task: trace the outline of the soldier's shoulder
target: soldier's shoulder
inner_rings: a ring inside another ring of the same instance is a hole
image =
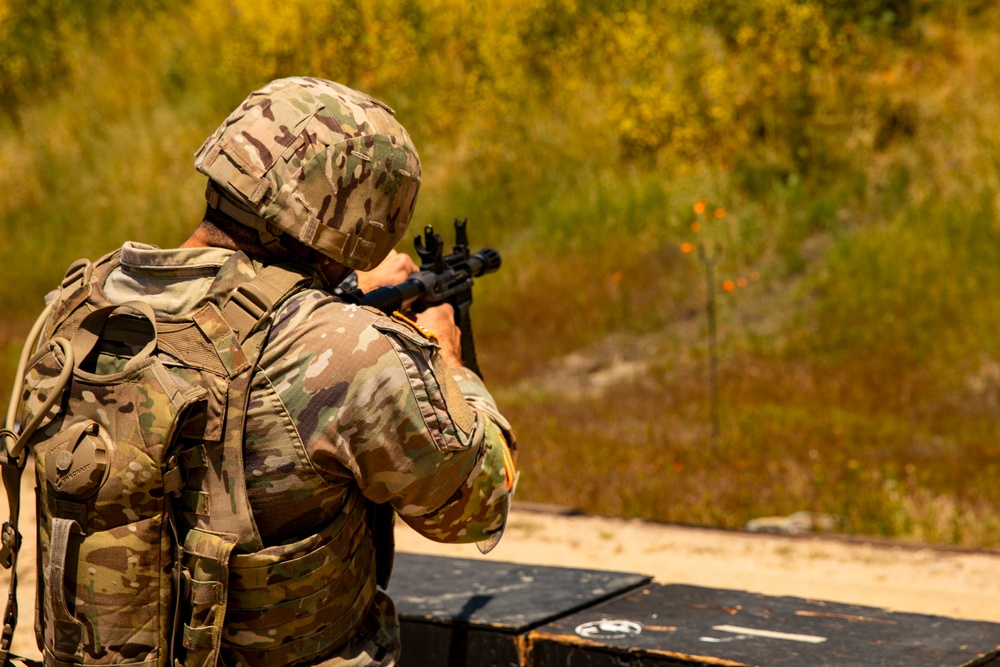
[[[358,344],[353,353],[361,351],[377,354],[383,353],[388,343],[374,344],[377,338],[396,341],[392,347],[425,347],[437,345],[437,339],[434,334],[422,328],[412,319],[400,313],[387,315],[375,308],[344,303],[324,290],[305,290],[289,299],[277,312],[272,329],[272,339],[279,338],[295,339],[303,343],[313,339],[318,345],[330,342],[331,335],[340,341],[356,340]]]
[[[325,290],[310,288],[301,291],[288,298],[275,313],[275,326],[282,327],[298,326],[308,323],[315,324],[321,322],[326,325],[336,322],[354,328],[363,328],[369,326],[381,313],[377,310],[345,302]]]

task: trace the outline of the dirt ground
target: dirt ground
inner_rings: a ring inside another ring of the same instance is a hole
[[[564,515],[527,507],[512,510],[505,535],[498,546],[484,557],[474,545],[443,545],[429,542],[404,525],[396,528],[397,550],[404,551],[535,564],[623,571],[652,575],[657,582],[743,590],[770,595],[791,596],[1000,623],[1000,551],[977,551],[931,548],[886,541],[867,541],[826,536],[784,536],[654,524],[636,520]]]
[[[847,540],[826,536],[781,536],[662,525],[633,520],[571,515],[525,504],[513,510],[502,542],[486,557],[473,545],[443,545],[428,541],[398,521],[396,535],[398,551],[535,564],[633,572],[651,575],[660,583],[681,583],[857,604],[960,618],[1000,622],[1000,553],[931,548],[887,542]],[[20,618],[13,648],[20,655],[38,657],[33,635],[34,557],[33,502],[22,508],[21,524],[26,546],[20,557],[18,591]],[[9,578],[6,571],[0,571],[0,586],[5,600]],[[0,510],[7,516],[5,499]]]

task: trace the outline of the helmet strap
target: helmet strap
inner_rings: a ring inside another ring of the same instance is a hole
[[[206,199],[209,206],[240,224],[253,229],[257,232],[261,244],[276,257],[287,257],[291,251],[283,244],[281,238],[282,234],[263,218],[235,204],[227,198],[214,186],[213,182],[209,179],[206,190]]]

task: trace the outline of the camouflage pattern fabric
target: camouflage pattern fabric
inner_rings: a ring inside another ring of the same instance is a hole
[[[391,603],[379,589],[363,594],[373,579],[371,536],[363,522],[364,500],[390,503],[406,522],[429,538],[452,543],[485,540],[503,529],[513,475],[508,448],[515,446],[513,434],[480,379],[464,369],[443,369],[436,342],[411,325],[372,310],[345,304],[321,289],[307,289],[288,299],[277,311],[252,380],[245,434],[245,474],[250,505],[265,547],[260,556],[290,550],[316,558],[315,569],[288,573],[288,585],[318,587],[313,595],[329,601],[339,596],[344,608],[363,596],[371,600],[360,610],[356,635],[332,654],[315,654],[302,663],[357,667],[391,666],[398,657],[398,625]],[[225,296],[226,272],[243,275],[257,271],[249,261],[234,263],[224,250],[162,250],[126,243],[120,268],[111,274],[104,287],[108,298],[119,303],[141,297],[160,313],[184,313]],[[241,554],[233,555],[230,608],[245,610],[227,622],[222,649],[233,663],[254,664],[249,658],[294,642],[308,652],[306,637],[322,632],[323,615],[280,608],[281,583],[262,600],[262,587],[241,584]],[[338,536],[350,537],[350,546],[322,548],[319,544],[343,545],[343,539],[323,539],[322,529],[333,526]],[[297,664],[295,655],[283,655],[281,664]]]
[[[361,270],[371,269],[385,257],[405,232],[413,212],[420,183],[420,162],[412,141],[389,107],[365,94],[336,83],[314,78],[297,77],[276,80],[250,95],[205,142],[196,155],[195,167],[211,179],[223,197],[251,216],[233,216],[273,237],[283,232],[344,265]]]
[[[173,549],[167,523],[169,509],[165,495],[166,452],[174,437],[179,416],[203,394],[173,375],[147,350],[127,363],[106,358],[92,370],[78,366],[62,400],[49,413],[50,417],[31,444],[39,477],[40,508],[39,539],[41,564],[39,602],[44,611],[35,632],[48,664],[57,659],[63,664],[100,664],[125,655],[136,665],[161,665],[169,661],[160,648],[168,646],[171,629],[160,610],[171,608],[174,590],[170,578]],[[67,360],[59,347],[43,348],[26,370],[24,420],[34,418]],[[106,308],[88,314],[71,342],[79,362],[87,357],[87,333],[99,330],[115,309]]]
[[[76,357],[67,389],[52,384],[71,348],[47,347],[29,368],[24,419],[48,410],[47,394],[67,397],[31,446],[43,473],[40,520],[43,602],[39,631],[48,664],[133,664],[156,667],[175,662],[191,667],[230,665],[324,665],[343,667],[388,667],[399,657],[398,624],[391,602],[376,585],[376,554],[367,508],[388,504],[422,535],[445,542],[493,542],[503,531],[514,479],[514,434],[473,372],[443,367],[436,340],[408,321],[340,302],[306,266],[261,265],[244,254],[214,249],[164,249],[128,244],[96,264],[75,262],[58,291],[45,337],[71,338]],[[292,252],[280,242],[289,236],[348,268],[367,270],[383,259],[407,229],[420,186],[420,163],[410,137],[383,103],[339,84],[309,77],[274,81],[248,97],[198,150],[195,166],[209,178],[208,205],[258,232],[261,242],[281,258]],[[111,319],[118,309],[123,303],[147,320],[137,329],[133,318]]]

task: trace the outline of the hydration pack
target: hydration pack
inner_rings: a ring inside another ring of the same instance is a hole
[[[3,525],[0,561],[11,570],[11,588],[0,641],[0,663],[7,664],[17,616],[15,570],[20,537],[17,531],[20,479],[29,451],[35,464],[38,529],[38,576],[35,632],[45,665],[123,664],[147,667],[216,665],[220,655],[234,553],[252,554],[263,548],[247,501],[242,448],[250,381],[268,331],[273,308],[312,281],[312,277],[289,267],[253,264],[240,252],[230,260],[259,268],[255,277],[227,271],[232,287],[222,305],[206,300],[193,314],[161,320],[147,303],[110,304],[100,287],[118,264],[118,252],[95,262],[81,260],[71,265],[57,295],[32,329],[21,360],[0,452],[12,520]],[[253,560],[247,564],[266,577],[268,570]],[[14,425],[20,404],[20,428]]]

